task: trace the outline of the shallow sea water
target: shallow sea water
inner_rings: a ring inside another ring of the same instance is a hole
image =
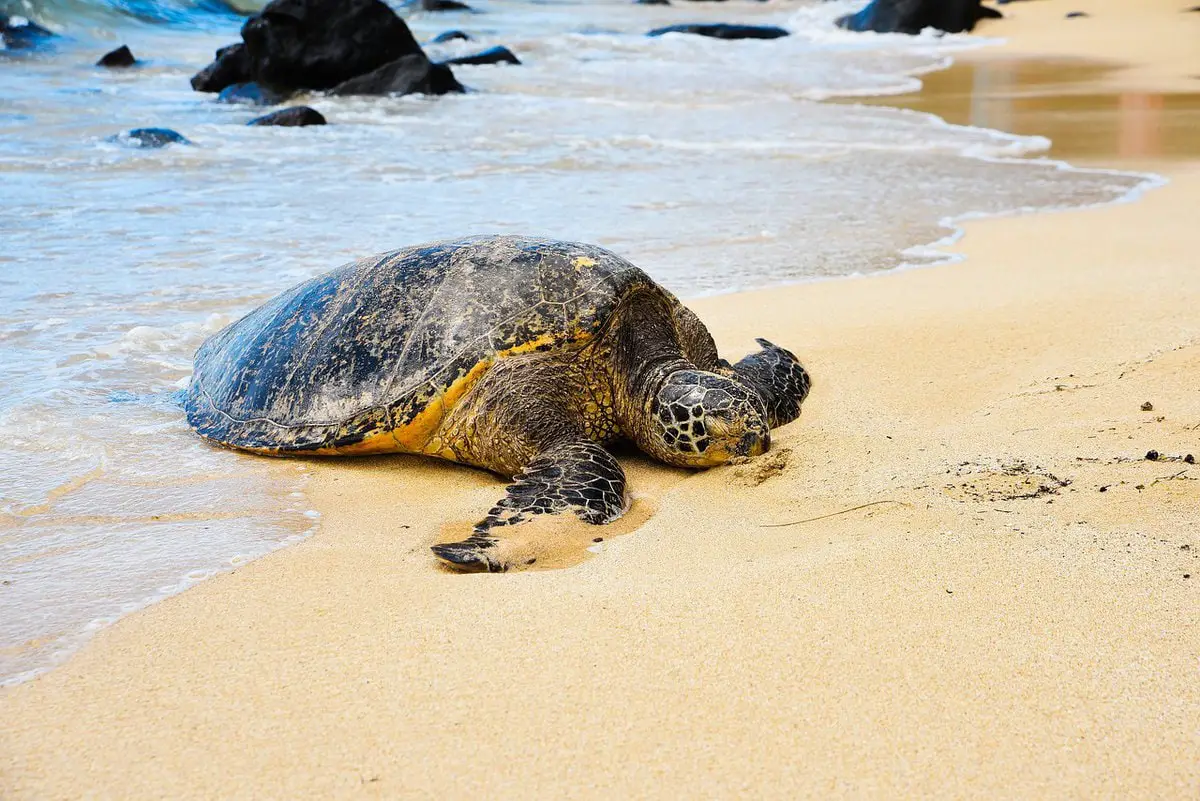
[[[831,20],[854,4],[783,1],[642,7],[624,1],[474,2],[483,14],[405,14],[420,40],[459,27],[478,41],[428,48],[435,58],[504,43],[523,59],[523,66],[455,67],[471,94],[438,98],[306,99],[333,123],[321,129],[245,128],[258,109],[220,105],[189,88],[187,78],[238,35],[239,18],[179,4],[62,0],[34,5],[17,0],[0,9],[33,17],[70,36],[46,54],[0,54],[0,680],[19,681],[57,662],[106,621],[305,535],[316,522],[304,503],[304,463],[261,459],[210,448],[191,435],[175,402],[199,342],[277,292],[353,258],[430,239],[488,232],[523,232],[596,242],[627,256],[683,297],[931,263],[942,258],[925,246],[952,234],[956,217],[1117,201],[1147,184],[1145,177],[1074,169],[1036,158],[1048,141],[947,124],[926,113],[821,100],[902,92],[978,39],[855,35],[835,31]],[[783,24],[795,35],[776,41],[721,42],[686,36],[643,37],[651,27],[694,20]],[[137,151],[105,140],[119,131],[142,126],[174,127],[195,145]],[[148,64],[130,72],[91,67],[98,55],[125,42]]]

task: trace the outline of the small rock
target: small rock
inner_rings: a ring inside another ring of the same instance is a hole
[[[216,101],[223,103],[263,106],[277,105],[287,100],[289,95],[273,91],[254,82],[233,84],[221,90]]]
[[[457,40],[467,41],[471,41],[472,37],[460,30],[450,30],[440,34],[431,41],[431,43],[438,44],[444,43]]]
[[[250,126],[304,127],[314,125],[326,125],[327,121],[318,111],[306,106],[295,106],[271,113],[254,119],[247,123]]]
[[[1142,411],[1148,412],[1154,410],[1154,406],[1150,401],[1146,401],[1140,407]]]
[[[14,50],[29,49],[37,47],[48,39],[56,38],[56,34],[49,30],[26,18],[18,16],[10,16],[0,13],[0,40],[5,48]]]
[[[1075,18],[1080,18],[1089,17],[1090,15],[1085,12],[1079,11],[1075,11],[1069,12],[1064,17],[1068,19]]]
[[[1195,459],[1194,455],[1189,453],[1184,457],[1183,461],[1188,464],[1195,464]]]
[[[1158,451],[1152,449],[1146,452],[1144,459],[1150,461],[1156,461],[1159,459],[1160,455]]]
[[[457,0],[421,0],[420,6],[423,11],[432,12],[461,11],[474,11],[470,6]]]
[[[520,65],[521,61],[507,48],[502,46],[498,46],[473,54],[447,59],[439,63],[446,65],[474,65],[505,64]]]
[[[170,129],[160,128],[138,128],[110,137],[108,141],[131,145],[140,148],[161,148],[173,144],[179,144],[188,145],[192,144],[188,139],[177,132]]]
[[[127,46],[124,45],[104,55],[96,62],[96,66],[111,68],[125,68],[133,66],[137,63],[137,60]]]
[[[647,36],[656,37],[671,33],[678,33],[698,35],[726,40],[755,39],[773,39],[789,36],[789,31],[775,26],[738,25],[734,24],[714,23],[712,24],[688,24],[674,25],[656,29],[648,32]]]
[[[634,0],[634,4],[645,5],[652,5],[669,6],[670,4],[669,0]]]

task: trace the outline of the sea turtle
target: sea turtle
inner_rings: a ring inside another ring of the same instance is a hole
[[[538,515],[572,512],[588,523],[603,524],[619,518],[627,510],[624,471],[604,446],[624,437],[654,458],[675,466],[701,468],[763,453],[770,445],[770,428],[796,419],[811,382],[793,354],[760,338],[761,350],[732,365],[719,358],[713,339],[697,316],[630,262],[594,245],[518,236],[484,236],[421,245],[362,259],[295,286],[210,338],[200,347],[185,404],[189,422],[202,437],[222,445],[270,455],[332,455],[398,452],[432,455],[514,478],[505,495],[464,541],[433,546],[436,556],[460,569],[498,571],[510,567],[497,544],[504,528]]]

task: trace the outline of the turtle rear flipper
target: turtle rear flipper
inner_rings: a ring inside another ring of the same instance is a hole
[[[435,556],[457,569],[470,572],[502,572],[512,566],[505,557],[501,535],[504,527],[521,524],[539,515],[553,515],[573,512],[584,522],[597,525],[611,522],[621,517],[626,510],[624,473],[616,459],[596,442],[581,440],[565,443],[549,448],[523,469],[508,488],[506,494],[474,528],[472,535],[464,541],[431,546]]]

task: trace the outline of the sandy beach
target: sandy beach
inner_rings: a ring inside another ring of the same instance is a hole
[[[308,492],[323,521],[315,536],[117,622],[58,670],[0,693],[0,795],[5,798],[604,797],[856,796],[1196,798],[1200,788],[1200,405],[1200,278],[1195,251],[1200,172],[1195,131],[1146,140],[1155,131],[1186,131],[1200,86],[1200,17],[1181,0],[1033,0],[1009,4],[978,32],[1011,39],[1006,46],[969,52],[960,66],[1069,59],[1084,65],[1071,82],[1015,81],[1019,95],[974,93],[984,105],[1032,98],[1150,96],[1170,98],[1152,109],[1121,103],[1089,105],[1087,127],[1064,124],[1052,154],[1071,157],[1070,131],[1090,137],[1080,155],[1090,164],[1157,172],[1170,181],[1133,202],[1092,209],[974,221],[950,251],[967,257],[957,264],[692,301],[727,357],[740,357],[763,335],[798,352],[816,381],[800,420],[777,432],[772,451],[749,464],[690,474],[624,454],[635,506],[626,520],[605,529],[556,525],[536,570],[500,575],[458,575],[436,567],[428,546],[462,533],[498,496],[502,483],[483,473],[410,457],[312,462]],[[932,76],[920,104],[951,108],[964,87]]]

